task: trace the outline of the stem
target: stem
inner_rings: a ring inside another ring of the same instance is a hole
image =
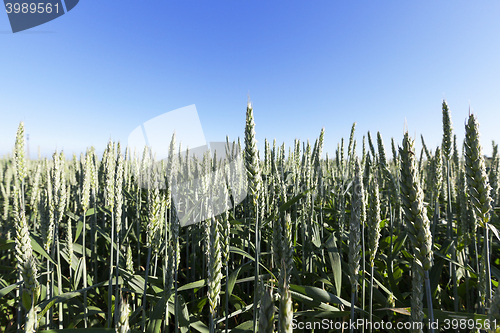
[[[355,299],[355,290],[352,290],[351,293],[351,323],[354,323],[355,315],[354,307]],[[350,325],[349,324],[350,328],[350,332],[353,333],[354,331],[353,327]]]
[[[228,263],[226,262],[225,268],[226,272],[225,271],[226,275],[225,296],[225,310],[226,308],[225,315],[225,329],[226,333],[228,333],[228,322],[229,308],[229,304],[228,299],[229,301],[229,296],[228,275],[228,271],[229,271],[228,267]]]
[[[479,257],[478,250],[477,241],[476,237],[478,237],[477,235],[473,235],[474,250],[476,259],[476,273],[479,278],[480,271],[479,262]],[[481,314],[482,312],[481,307],[481,303],[480,298],[481,300],[481,295],[480,288],[478,288],[478,303],[478,308],[480,311]],[[479,282],[479,279],[478,280]]]
[[[429,271],[427,269],[424,273],[425,285],[427,298],[428,316],[430,325],[429,326],[429,331],[430,333],[434,333],[434,329],[433,329],[432,325],[434,322],[433,308],[431,292],[429,275]]]
[[[455,263],[456,261],[456,247],[457,235],[453,231],[452,211],[451,196],[450,162],[451,161],[447,160],[447,189],[448,193],[447,208],[447,217],[449,228],[449,232],[452,233],[454,241],[454,245],[452,248],[452,257]],[[456,264],[450,262],[451,266],[452,276],[454,299],[454,311],[458,313],[459,304],[459,300],[457,286]]]
[[[119,293],[119,267],[120,251],[119,253],[120,245],[120,236],[118,232],[117,231],[116,248],[116,280],[115,286],[116,284],[115,293],[115,309],[114,313],[115,319],[115,326],[119,319],[118,305]],[[120,223],[119,220],[118,223]]]
[[[57,237],[56,241],[57,261],[57,268],[58,288],[58,295],[62,295],[62,283],[60,259],[60,251],[59,240],[58,231],[56,230]],[[59,329],[63,329],[63,304],[61,301],[59,304]],[[56,228],[58,229],[58,224],[56,224]]]
[[[16,292],[17,306],[17,332],[21,332],[21,326],[22,310],[22,306],[21,308],[22,301],[21,297],[22,293],[22,285],[20,285],[19,288],[16,288]],[[20,270],[18,270],[17,277],[17,282],[21,282],[22,281],[21,274]]]
[[[151,247],[149,247],[148,250],[147,260],[145,274],[145,279],[143,296],[142,309],[142,331],[145,332],[145,327],[146,315],[145,311],[146,305],[147,283],[148,279],[150,262],[151,254]]]
[[[46,270],[47,274],[46,287],[47,292],[46,293],[46,298],[47,300],[51,298],[52,291],[51,288],[51,280],[50,267],[51,263],[50,263],[49,259],[47,259],[47,263]],[[49,327],[50,312],[51,311],[47,311],[46,313],[46,317],[45,330],[49,330],[50,326]],[[49,255],[50,257],[50,253],[49,251]]]
[[[113,255],[114,235],[115,231],[114,224],[114,216],[113,209],[111,206],[111,236],[110,257],[109,279],[108,284],[108,311],[107,328],[111,328],[112,314],[112,288],[113,266]]]
[[[96,200],[96,196],[95,191],[93,188],[92,192],[94,215],[93,223],[91,227],[92,230],[91,235],[91,248],[94,251],[91,251],[92,259],[94,263],[94,280],[92,281],[97,281],[97,274],[98,270],[97,261],[97,251],[94,250],[95,249],[95,245],[97,241],[97,215]]]
[[[486,292],[485,303],[487,307],[491,298],[491,273],[490,260],[489,239],[489,228],[487,222],[485,224],[484,251],[486,267]]]
[[[82,256],[83,264],[83,280],[84,296],[83,294],[84,300],[84,327],[87,328],[88,326],[88,322],[87,315],[88,317],[87,295],[87,279],[86,258],[86,245],[85,241],[86,229],[86,213],[84,210],[83,215],[83,223],[82,244],[82,250],[83,258]]]
[[[362,238],[362,310],[364,311],[365,309],[365,289],[366,285],[365,280],[366,271],[365,262],[366,262],[365,257],[365,250],[364,229],[364,222],[362,222],[362,234],[361,232]],[[361,317],[364,322],[364,313],[365,312],[361,312]],[[362,333],[364,333],[364,325],[362,325],[361,330]],[[372,274],[371,278],[373,279],[373,271]],[[373,265],[372,268],[373,270]]]
[[[178,252],[177,254],[178,245],[177,247],[178,242],[178,238],[177,238],[175,243],[175,247],[174,254],[175,252],[174,261],[174,290],[175,294],[174,299],[174,308],[175,324],[174,333],[178,333],[178,329],[179,325],[178,320],[178,284],[177,286],[178,274],[177,258]],[[176,215],[174,215],[174,219],[178,219]]]
[[[372,319],[373,301],[373,293],[374,275],[373,277],[374,271],[374,264],[375,263],[371,262],[371,270],[370,285],[370,289],[369,308],[369,322],[372,323],[373,323]],[[369,330],[370,333],[372,332],[372,325],[371,323]]]
[[[470,280],[469,273],[469,272],[466,268],[465,271],[464,269],[465,273],[466,293],[466,306],[467,312],[471,313],[471,302],[469,288],[469,278]],[[469,259],[467,250],[468,248],[467,244],[464,248],[464,266],[467,267]]]
[[[254,290],[254,302],[253,306],[254,312],[253,324],[254,332],[256,332],[257,325],[257,321],[258,309],[257,310],[259,294],[258,293],[259,272],[260,252],[260,236],[259,217],[259,213],[258,200],[257,198],[255,208],[256,206],[255,213],[255,267]]]

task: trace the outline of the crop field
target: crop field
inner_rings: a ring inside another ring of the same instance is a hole
[[[0,332],[76,332],[89,329],[93,332],[262,332],[500,332],[500,218],[500,154],[494,141],[492,157],[484,157],[477,116],[471,113],[462,128],[453,128],[448,104],[442,101],[443,135],[439,147],[427,147],[423,137],[413,138],[407,135],[384,142],[381,133],[365,133],[362,141],[355,141],[355,123],[347,140],[342,139],[333,155],[323,153],[324,129],[314,141],[298,142],[290,147],[266,140],[264,152],[258,150],[252,104],[248,102],[241,140],[226,143],[225,154],[209,152],[198,157],[182,152],[173,135],[167,160],[156,161],[154,150],[135,151],[110,140],[102,157],[91,147],[79,156],[67,156],[57,150],[50,159],[31,160],[26,156],[24,124],[20,123],[12,153],[0,159]],[[465,142],[457,142],[455,132],[465,133]],[[415,151],[415,140],[421,141],[423,149]]]

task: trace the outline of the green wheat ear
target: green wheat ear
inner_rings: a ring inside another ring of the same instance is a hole
[[[116,333],[129,333],[131,332],[129,324],[130,311],[130,307],[126,300],[122,297],[120,304],[119,312],[119,316],[115,330]]]
[[[24,143],[25,143],[24,138],[24,123],[20,122],[16,136],[14,151],[15,173],[15,177],[21,184],[27,176],[27,167],[25,158]]]
[[[450,159],[451,152],[452,146],[452,139],[453,133],[450,111],[448,107],[447,103],[444,99],[442,103],[443,126],[443,137],[442,144],[443,156],[446,161]]]
[[[368,241],[368,248],[370,263],[371,266],[373,266],[377,251],[379,246],[380,230],[380,200],[379,193],[378,180],[376,176],[372,179],[370,192],[369,197],[369,208],[367,216],[367,231],[369,236]]]
[[[433,260],[432,247],[432,236],[430,230],[430,222],[427,216],[426,208],[423,200],[424,196],[420,184],[414,151],[414,142],[406,132],[403,141],[403,146],[400,150],[401,160],[401,199],[403,204],[404,216],[407,226],[410,231],[408,235],[415,251],[415,258],[418,262],[419,266],[425,271],[431,270]]]
[[[480,218],[480,223],[487,223],[489,220],[489,213],[491,209],[491,199],[490,192],[491,188],[488,183],[484,158],[482,151],[482,147],[479,140],[479,125],[474,114],[471,114],[466,125],[465,150],[465,166],[468,188],[472,204],[478,217]]]
[[[272,288],[267,287],[262,298],[261,303],[259,315],[258,333],[274,333],[274,325],[275,309],[274,305],[272,292]]]
[[[352,206],[351,219],[349,227],[349,253],[348,257],[349,263],[349,277],[352,288],[352,292],[356,292],[359,276],[359,265],[361,257],[361,246],[360,242],[361,236],[361,225],[365,222],[363,221],[365,214],[364,200],[363,193],[364,195],[363,183],[361,179],[360,162],[358,158],[356,157],[354,162],[355,166],[354,176]]]
[[[222,266],[221,257],[221,251],[220,232],[221,226],[219,222],[219,217],[215,218],[207,219],[209,234],[209,248],[207,280],[208,287],[208,297],[210,308],[210,312],[216,319],[218,305],[220,300],[220,294],[222,275],[221,270]]]

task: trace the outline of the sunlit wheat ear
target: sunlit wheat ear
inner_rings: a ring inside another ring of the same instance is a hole
[[[152,177],[151,175],[152,180],[151,187],[148,191],[148,215],[147,232],[147,236],[146,247],[154,249],[155,254],[159,247],[156,241],[157,236],[160,231],[161,216],[160,215],[161,213],[162,197],[159,190],[159,176],[156,170],[153,170]]]
[[[116,226],[116,232],[119,237],[122,227],[122,219],[123,193],[124,161],[123,156],[120,149],[120,145],[118,142],[117,149],[117,154],[118,154],[117,158],[115,174],[114,193],[115,210]]]
[[[282,281],[289,283],[293,266],[293,258],[294,250],[292,238],[292,223],[290,213],[286,213],[285,218],[283,232],[283,239],[282,243],[283,249],[283,261],[285,266],[283,274],[284,274]]]
[[[39,224],[38,216],[41,196],[41,179],[42,163],[38,161],[32,184],[32,192],[30,200],[30,206],[32,207],[33,211],[32,213],[35,218],[37,222],[37,227]]]
[[[438,146],[435,151],[435,155],[432,159],[431,169],[432,175],[431,182],[430,180],[432,192],[435,198],[438,196],[443,184],[442,161],[442,156],[441,151]]]
[[[90,162],[91,166],[90,171],[90,185],[92,192],[93,197],[97,196],[99,192],[99,176],[97,164],[98,164],[98,159],[95,151],[92,146],[90,153]]]
[[[37,326],[37,316],[34,307],[38,301],[39,293],[39,284],[37,278],[37,268],[31,245],[30,233],[28,227],[24,210],[22,206],[22,199],[20,190],[17,183],[14,190],[14,220],[16,232],[15,245],[16,243],[16,257],[18,264],[18,268],[21,274],[24,284],[22,299],[22,303],[27,312],[25,327],[25,332],[36,332]]]
[[[132,252],[130,245],[127,246],[126,263],[126,269],[128,273],[133,274],[134,272],[134,268]]]
[[[367,216],[367,223],[366,223],[368,231],[368,249],[369,253],[370,265],[373,266],[375,258],[378,248],[379,244],[380,232],[380,201],[379,192],[378,181],[376,177],[374,177],[371,183],[371,187],[369,193],[369,208]]]
[[[253,110],[251,102],[249,102],[247,108],[245,134],[245,161],[248,183],[248,191],[254,207],[257,205],[261,188],[261,181],[259,160],[258,158],[257,141],[255,137],[255,124],[253,114]]]
[[[31,295],[34,295],[35,300],[38,296],[38,292],[39,284],[37,280],[37,270],[36,263],[31,244],[30,233],[28,227],[24,210],[20,204],[22,199],[21,198],[20,191],[17,184],[14,190],[14,219],[16,234],[15,242],[16,246],[16,257],[18,264],[18,269],[20,270],[24,285],[23,292],[27,292]],[[25,308],[29,310],[30,306]]]
[[[14,157],[15,177],[21,185],[27,175],[27,167],[25,158],[24,143],[25,143],[24,138],[24,124],[22,121],[19,126],[17,131],[13,157]]]
[[[380,132],[377,132],[377,145],[379,156],[379,163],[384,166],[387,166],[387,162],[385,150],[383,141],[382,136]]]
[[[354,151],[355,149],[353,148],[354,142],[354,136],[356,125],[356,123],[354,122],[351,128],[350,136],[348,146],[348,150],[347,152],[349,160],[352,161],[354,160]]]
[[[352,207],[351,216],[351,220],[349,226],[349,252],[348,259],[349,277],[353,292],[357,291],[357,285],[359,277],[359,264],[361,257],[361,243],[360,245],[362,219],[364,215],[364,209],[363,186],[361,178],[360,163],[358,158],[356,156],[355,163],[355,169],[354,174]]]
[[[483,254],[481,258],[480,277],[479,281],[480,289],[480,302],[482,307],[486,306],[491,294],[491,275],[489,245],[488,232],[488,223],[490,219],[491,202],[492,200],[490,194],[491,188],[488,181],[483,153],[479,138],[479,125],[474,114],[471,114],[466,125],[465,150],[465,168],[467,179],[468,191],[471,203],[482,227],[484,228],[485,238],[484,236]]]
[[[260,305],[259,317],[258,328],[258,333],[274,333],[274,326],[275,308],[273,300],[272,291],[272,287],[267,287],[261,300]]]
[[[115,330],[116,333],[130,333],[131,331],[129,323],[130,312],[130,307],[126,300],[122,297],[121,299],[118,318],[117,324]]]
[[[68,254],[68,262],[71,272],[71,269],[73,261],[73,253],[74,255],[73,246],[73,241],[72,226],[71,219],[67,219],[66,242],[66,246]]]
[[[58,224],[62,219],[66,205],[66,195],[65,180],[63,177],[64,159],[64,155],[62,151],[59,155],[56,151],[53,155],[52,179],[52,207],[55,224]]]
[[[208,299],[210,307],[210,312],[215,320],[217,313],[217,309],[219,304],[222,275],[221,270],[222,267],[220,243],[220,224],[218,218],[212,218],[207,220],[209,224],[209,239],[208,246],[209,244],[208,269],[207,279],[208,289]]]
[[[83,183],[82,194],[81,205],[84,212],[88,209],[89,205],[90,196],[91,184],[91,167],[92,169],[91,160],[91,156],[88,150],[85,156],[85,163],[83,173]]]
[[[114,145],[111,139],[108,143],[106,156],[107,156],[106,160],[105,169],[105,196],[107,205],[110,206],[110,210],[113,211],[114,207],[115,199],[114,201],[115,193],[115,185],[114,187],[115,179],[115,154]]]
[[[371,154],[372,154],[373,160],[374,163],[378,163],[378,157],[375,150],[371,135],[370,131],[369,130],[367,133],[368,142]]]
[[[419,184],[417,167],[413,148],[414,142],[406,132],[403,141],[403,146],[400,150],[401,160],[401,178],[400,182],[401,188],[401,199],[403,204],[404,214],[404,218],[409,231],[408,235],[415,252],[415,258],[420,266],[426,271],[431,270],[433,258],[432,249],[432,237],[430,231],[430,225],[423,199],[423,192]]]
[[[313,156],[314,174],[315,182],[318,182],[319,178],[320,176],[321,178],[321,156],[323,151],[324,139],[324,132],[325,134],[324,128],[322,128],[317,142],[318,142],[317,146],[314,147],[316,148],[314,151]]]
[[[448,107],[447,103],[444,99],[442,103],[443,126],[443,138],[442,143],[443,157],[446,161],[450,159],[452,144],[452,140],[453,133],[450,111]]]
[[[492,142],[493,148],[492,159],[489,174],[489,183],[492,189],[491,192],[492,202],[492,206],[496,206],[498,199],[499,190],[500,184],[500,157],[498,151],[498,145],[494,141]]]
[[[11,175],[7,176],[10,173],[6,173],[5,180],[6,178],[5,185],[3,184],[5,183],[0,183],[1,192],[2,192],[3,201],[2,220],[6,222],[8,220],[10,207],[10,189]],[[11,170],[10,168],[7,170]]]
[[[479,140],[479,125],[474,114],[471,114],[466,125],[465,150],[465,168],[466,172],[468,189],[472,204],[478,217],[486,224],[489,220],[489,213],[491,209],[491,201],[490,192],[491,188],[488,183],[484,158],[482,151],[482,147]]]

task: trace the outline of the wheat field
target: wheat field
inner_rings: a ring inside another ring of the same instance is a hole
[[[156,161],[153,150],[135,152],[110,140],[102,157],[91,147],[79,156],[70,157],[56,151],[50,159],[29,160],[25,154],[24,123],[20,123],[13,152],[0,161],[0,332],[57,332],[87,330],[94,332],[307,332],[430,332],[449,331],[472,332],[500,332],[500,291],[499,221],[500,155],[494,141],[492,158],[484,158],[477,117],[471,113],[464,128],[453,128],[450,110],[443,100],[443,143],[432,150],[421,136],[422,150],[415,151],[415,137],[394,138],[386,147],[381,133],[366,133],[361,143],[354,140],[355,124],[347,141],[341,140],[333,156],[323,152],[324,129],[313,143],[297,141],[290,147],[266,140],[264,151],[258,151],[255,136],[256,127],[251,103],[247,105],[243,139],[226,144],[226,160],[208,152],[202,159],[179,153],[179,144],[172,137],[168,160]],[[457,142],[455,131],[466,133],[464,143]],[[361,321],[365,324],[353,327],[349,324]]]

